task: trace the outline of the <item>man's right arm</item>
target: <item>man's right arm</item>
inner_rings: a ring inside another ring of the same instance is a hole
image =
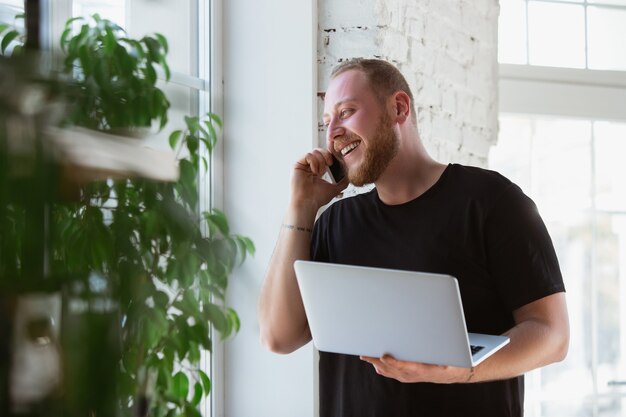
[[[278,353],[290,353],[309,342],[311,337],[293,265],[296,260],[310,258],[310,250],[311,234],[317,212],[321,206],[327,203],[347,186],[347,179],[337,184],[331,184],[321,179],[327,168],[333,162],[328,150],[317,149],[309,153],[297,162],[294,167],[291,184],[291,197],[275,249],[268,267],[261,291],[258,308],[258,315],[261,333],[261,343],[271,351]]]

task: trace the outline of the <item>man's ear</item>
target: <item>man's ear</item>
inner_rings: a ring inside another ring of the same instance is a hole
[[[393,101],[393,112],[394,116],[393,119],[397,122],[401,124],[408,120],[411,116],[411,100],[407,93],[403,91],[398,91],[392,95]]]

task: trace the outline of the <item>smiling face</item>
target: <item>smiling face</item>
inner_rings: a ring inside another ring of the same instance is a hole
[[[346,167],[348,178],[353,185],[360,186],[375,182],[383,173],[391,161],[397,154],[399,145],[397,136],[393,128],[392,121],[385,107],[373,93],[363,72],[356,70],[349,70],[338,75],[331,80],[325,98],[324,122],[327,127],[327,140],[329,149],[338,156],[341,156]]]

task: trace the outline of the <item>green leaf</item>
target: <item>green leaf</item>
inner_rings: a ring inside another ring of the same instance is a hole
[[[211,151],[215,145],[217,141],[217,133],[214,127],[211,122],[207,121],[204,122],[209,132],[208,137],[210,145],[209,147],[209,151]]]
[[[18,32],[14,30],[12,30],[7,33],[2,40],[0,47],[1,53],[4,54],[7,48],[13,40],[19,36]]]
[[[171,372],[165,366],[161,366],[158,368],[157,375],[157,385],[165,391],[166,390],[171,386],[172,380]]]
[[[169,301],[169,296],[165,293],[161,291],[157,291],[153,296],[154,300],[156,306],[163,309],[168,305]]]
[[[211,112],[206,114],[208,115],[207,116],[217,124],[220,128],[221,129],[223,128],[223,124],[222,120],[219,115]]]
[[[165,73],[165,80],[168,81],[170,80],[171,76],[171,71],[169,67],[169,66],[165,60],[166,59],[162,59],[160,62],[160,64],[162,67]]]
[[[251,239],[248,238],[243,236],[239,236],[240,239],[245,243],[246,249],[250,255],[254,256],[255,252],[256,251],[255,246]]]
[[[152,64],[148,64],[144,69],[143,71],[147,81],[152,85],[154,85],[155,84],[157,79],[157,75],[155,70]]]
[[[198,405],[200,402],[202,398],[203,394],[203,388],[201,384],[197,382],[194,385],[194,395],[191,401],[191,403],[194,407]]]
[[[85,20],[84,17],[80,16],[75,17],[71,18],[66,21],[65,26],[66,28],[71,26],[70,25],[74,22],[80,20]]]
[[[227,313],[228,317],[232,324],[235,331],[235,332],[239,332],[241,324],[240,319],[236,311],[231,308],[227,308]]]
[[[169,47],[168,49],[168,44],[167,40],[163,35],[159,33],[155,33],[155,36],[161,45],[161,46],[165,52],[166,53],[168,53]]]
[[[204,312],[207,320],[212,323],[218,332],[222,333],[226,331],[228,327],[228,322],[224,313],[222,309],[216,305],[211,303],[204,304]]]
[[[198,139],[195,135],[190,135],[186,137],[186,141],[187,147],[191,155],[196,155],[197,153],[199,140]]]
[[[199,375],[201,380],[204,391],[204,395],[207,396],[210,394],[212,386],[211,385],[211,381],[204,371],[200,370],[198,370]]]
[[[160,60],[160,55],[161,57],[160,50],[161,46],[157,40],[151,37],[146,36],[142,40],[143,42],[147,47],[149,54],[150,59],[155,62],[159,62]]]
[[[8,28],[11,26],[5,23],[0,23],[0,34]]]
[[[172,389],[171,391],[172,395],[180,400],[185,400],[188,394],[189,388],[189,381],[187,376],[183,372],[179,372],[174,375],[172,382]]]
[[[105,55],[110,56],[112,55],[115,50],[117,45],[117,41],[116,37],[111,28],[111,27],[107,26],[106,25],[105,30],[106,35],[105,35],[103,43]]]
[[[190,327],[190,330],[196,340],[201,344],[203,348],[209,351],[212,351],[212,342],[210,337],[208,325],[204,322],[197,322],[194,326]]]
[[[193,165],[187,160],[182,159],[179,164],[180,174],[180,180],[181,182],[191,186],[195,185],[196,175],[196,171]]]
[[[204,213],[204,216],[210,227],[215,226],[220,231],[223,236],[229,236],[229,228],[227,219],[224,213],[217,209],[213,209],[210,213]]]
[[[202,417],[201,413],[193,406],[189,404],[186,404],[184,408],[185,416],[188,417]]]
[[[71,34],[72,30],[71,27],[67,27],[62,33],[60,40],[60,46],[65,53],[66,49],[67,37]]]

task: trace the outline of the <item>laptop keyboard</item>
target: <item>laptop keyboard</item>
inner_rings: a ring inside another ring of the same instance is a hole
[[[484,348],[483,346],[471,345],[470,344],[471,354],[473,355],[477,353],[483,349]]]

